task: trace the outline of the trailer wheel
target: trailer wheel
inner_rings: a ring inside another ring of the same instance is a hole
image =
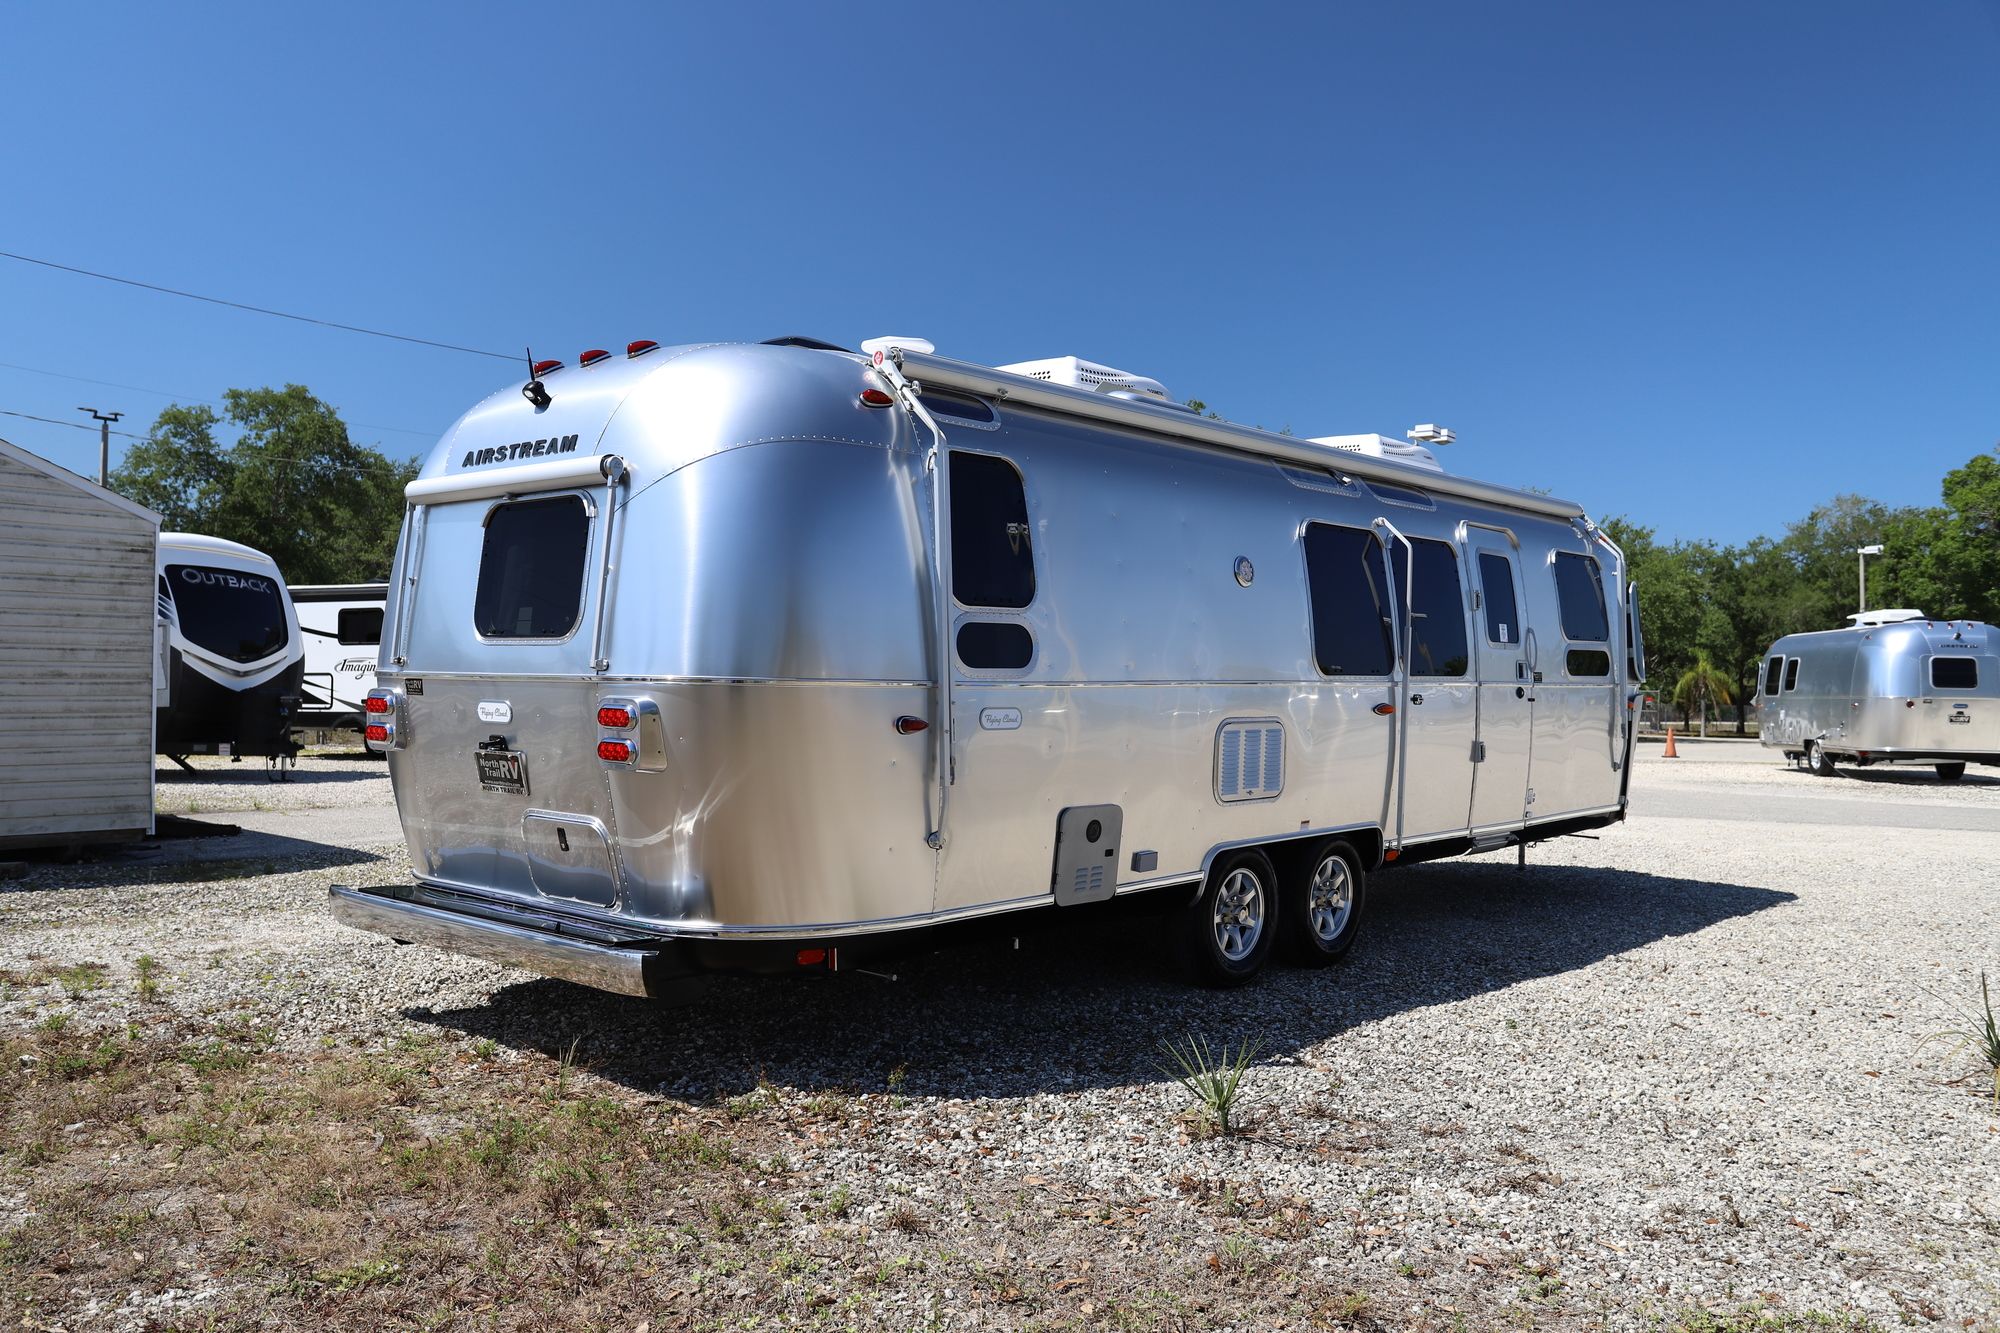
[[[1184,961],[1196,980],[1215,987],[1233,987],[1248,981],[1261,969],[1270,952],[1276,932],[1277,905],[1276,878],[1270,860],[1260,851],[1251,848],[1218,858],[1200,895],[1182,914],[1177,927]]]
[[[1967,765],[1963,762],[1943,762],[1935,765],[1935,770],[1940,781],[1944,783],[1957,783],[1963,778]]]
[[[1322,967],[1339,959],[1351,948],[1359,929],[1365,902],[1365,879],[1355,852],[1345,841],[1336,840],[1323,845],[1312,858],[1301,864],[1296,882],[1284,896],[1280,943],[1289,961],[1305,967]]]
[[[1807,741],[1806,752],[1806,763],[1811,772],[1822,777],[1836,776],[1837,771],[1834,762],[1827,754],[1822,744],[1818,740]]]

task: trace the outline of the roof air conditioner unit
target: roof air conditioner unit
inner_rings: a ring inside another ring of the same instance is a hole
[[[1071,356],[1028,361],[995,367],[1002,371],[1065,386],[1107,394],[1123,392],[1145,397],[1172,401],[1165,386],[1156,380]]]
[[[1445,471],[1430,449],[1421,444],[1396,440],[1376,434],[1356,434],[1312,438],[1310,442],[1333,449],[1396,462],[1439,473]]]

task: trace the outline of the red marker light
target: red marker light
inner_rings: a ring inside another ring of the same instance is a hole
[[[532,374],[538,377],[562,368],[563,364],[560,360],[544,360],[533,363]]]
[[[1375,714],[1385,716],[1391,715],[1396,711],[1394,703],[1379,703],[1374,705],[1372,710]]]
[[[597,721],[599,726],[614,729],[624,729],[631,727],[633,719],[631,710],[627,708],[606,706],[597,709]]]
[[[659,345],[656,341],[643,339],[629,342],[626,347],[627,358],[634,358],[656,349]]]
[[[633,752],[632,745],[625,740],[607,739],[599,742],[597,746],[597,753],[599,758],[608,762],[630,763]]]
[[[385,714],[391,711],[390,701],[385,697],[378,695],[371,695],[366,697],[364,705],[365,711],[371,714]]]
[[[871,387],[863,390],[860,395],[860,402],[867,407],[879,408],[891,406],[895,400],[890,394],[878,388]]]
[[[927,720],[915,716],[905,715],[897,718],[894,723],[894,728],[899,734],[906,735],[919,733],[927,729],[928,725]]]
[[[797,965],[803,967],[823,965],[826,961],[827,955],[827,950],[819,948],[798,949],[796,956]]]
[[[387,726],[382,724],[368,724],[365,729],[365,739],[370,742],[387,742],[389,738],[389,730]]]
[[[580,367],[586,367],[608,358],[611,354],[607,350],[601,349],[590,349],[580,354],[578,363]]]

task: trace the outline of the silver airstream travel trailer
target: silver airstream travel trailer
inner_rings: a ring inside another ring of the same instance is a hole
[[[384,583],[342,585],[293,585],[288,589],[300,629],[304,656],[301,698],[293,723],[302,728],[361,727],[365,698],[374,685],[387,587]]]
[[[291,760],[297,749],[290,736],[290,716],[298,704],[303,654],[296,616],[278,567],[269,555],[233,541],[189,533],[161,533],[158,541],[157,580],[161,643],[156,669],[156,749],[186,767],[185,757],[194,753],[263,757],[275,770]]]
[[[333,890],[334,913],[346,923],[628,993],[660,993],[698,970],[839,967],[967,923],[1018,931],[1022,920],[1151,900],[1200,976],[1227,985],[1255,974],[1275,946],[1308,965],[1345,952],[1362,917],[1365,875],[1385,864],[1523,844],[1623,818],[1639,655],[1621,554],[1573,503],[1447,475],[1411,446],[1368,436],[1313,442],[1200,418],[1142,378],[1071,360],[996,369],[940,358],[912,339],[867,355],[791,338],[772,343],[599,351],[492,396],[454,425],[408,489],[368,743],[386,750],[417,882]]]
[[[1929,764],[1946,783],[1961,780],[1967,764],[2000,765],[2000,634],[1982,622],[1926,619],[1919,610],[1863,613],[1851,628],[1785,636],[1766,653],[1758,699],[1761,741],[1823,776],[1833,776],[1839,764]]]

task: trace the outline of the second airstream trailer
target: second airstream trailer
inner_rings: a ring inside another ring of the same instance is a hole
[[[334,914],[346,923],[626,993],[663,993],[700,970],[838,967],[976,922],[1000,929],[1129,900],[1157,904],[1196,975],[1220,985],[1247,980],[1277,948],[1305,965],[1340,957],[1359,928],[1368,874],[1387,864],[1519,845],[1623,818],[1641,657],[1621,553],[1571,502],[1446,475],[1419,448],[1373,436],[1303,440],[1206,419],[1170,403],[1154,381],[1071,359],[993,370],[904,345],[863,354],[783,339],[776,344],[628,348],[506,388],[454,425],[409,488],[368,735],[387,754],[416,882],[334,888]]]
[[[157,561],[158,612],[162,628],[156,672],[156,750],[183,764],[186,756],[200,754],[262,757],[275,766],[289,761],[297,752],[289,731],[300,690],[303,651],[295,613],[277,564],[265,553],[232,541],[198,534],[161,533]]]
[[[1766,653],[1759,683],[1758,707],[1761,741],[1820,775],[1834,776],[1839,765],[1930,764],[1944,782],[1960,781],[1968,764],[2000,765],[2000,632],[1979,621],[1927,619],[1919,610],[1864,613],[1851,628],[1791,635],[1778,640]]]

